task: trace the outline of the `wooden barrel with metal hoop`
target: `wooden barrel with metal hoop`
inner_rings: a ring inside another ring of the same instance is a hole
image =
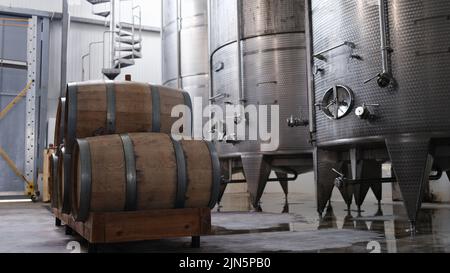
[[[91,82],[73,83],[68,85],[66,93],[65,130],[65,141],[66,153],[72,153],[76,139],[96,136],[118,134],[133,132],[158,132],[171,134],[173,124],[179,119],[171,117],[173,107],[184,104],[192,110],[192,103],[189,94],[183,91],[166,87],[135,82],[103,81],[89,81]],[[191,129],[192,116],[186,117]],[[189,134],[191,132],[179,132]]]
[[[71,214],[71,191],[70,193],[71,187],[71,175],[72,159],[71,155],[65,152],[65,147],[62,147],[57,154],[58,158],[57,178],[57,208],[61,210],[65,214]]]
[[[59,180],[58,173],[58,157],[54,152],[50,157],[50,185],[50,189],[51,207],[54,208],[58,208],[58,201],[59,191],[58,178]]]
[[[56,118],[55,127],[54,145],[57,149],[58,148],[62,145],[64,140],[65,124],[65,119],[64,121],[65,115],[65,107],[66,99],[61,97],[58,103]]]
[[[90,212],[108,212],[135,211],[161,209],[215,207],[218,197],[221,177],[220,164],[217,153],[212,143],[204,141],[175,141],[168,134],[154,133],[132,133],[134,134],[111,135],[77,140],[74,150],[73,159],[72,214],[77,221],[86,221],[89,216]]]

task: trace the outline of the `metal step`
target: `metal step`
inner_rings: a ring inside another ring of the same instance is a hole
[[[123,68],[131,66],[135,64],[135,61],[131,59],[120,58],[116,63],[115,66],[115,68],[120,69],[118,68]]]
[[[117,30],[115,31],[118,36],[123,37],[132,37],[133,35],[132,33],[127,31],[121,30],[122,31]]]
[[[98,4],[111,2],[111,0],[88,0],[86,1],[94,5]]]
[[[121,52],[129,52],[133,51],[137,52],[141,52],[142,48],[139,44],[139,46],[135,45],[133,46],[125,45],[127,46],[122,45],[124,46],[116,46],[115,49],[116,51]]]
[[[121,36],[119,37],[124,37],[128,36],[132,37],[133,35],[133,33],[129,31],[127,31],[122,28],[121,30],[116,30],[117,35]],[[116,25],[117,28],[120,28],[120,25]]]
[[[105,11],[101,12],[95,12],[92,14],[103,17],[107,17],[112,13],[109,11]]]
[[[114,60],[116,61],[124,59],[141,59],[142,57],[142,53],[138,52],[134,52],[126,55],[115,57]]]
[[[117,39],[116,37],[116,42],[132,45],[134,45],[138,44],[142,42],[142,39],[136,39],[132,37],[118,37]]]

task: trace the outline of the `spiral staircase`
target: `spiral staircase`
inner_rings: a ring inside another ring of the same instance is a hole
[[[112,80],[116,78],[121,73],[121,69],[127,67],[135,65],[137,59],[142,59],[142,12],[140,6],[135,6],[133,0],[87,0],[92,6],[92,14],[105,18],[105,27],[108,27],[103,36],[103,40],[91,43],[89,46],[89,53],[83,56],[83,78],[84,76],[84,58],[91,58],[92,52],[92,45],[97,44],[103,44],[103,55],[109,58],[104,58],[102,71],[103,75]],[[131,22],[123,22],[121,14],[123,10],[122,5],[123,2],[128,2],[129,13],[131,16]]]

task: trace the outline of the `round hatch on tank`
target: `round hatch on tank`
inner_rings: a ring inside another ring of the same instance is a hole
[[[329,118],[335,120],[341,119],[351,112],[354,102],[354,97],[353,93],[350,88],[340,85],[336,85],[329,89],[325,94],[322,101],[321,108],[325,115]]]

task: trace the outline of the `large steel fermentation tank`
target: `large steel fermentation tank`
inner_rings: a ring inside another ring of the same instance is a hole
[[[229,105],[259,106],[264,105],[271,106],[278,105],[280,109],[279,120],[279,145],[276,149],[261,147],[262,139],[242,141],[228,132],[219,132],[218,151],[225,169],[230,174],[243,171],[253,205],[258,207],[261,196],[268,181],[277,180],[286,182],[290,176],[312,171],[312,146],[309,141],[308,114],[306,48],[304,0],[273,1],[269,0],[210,0],[210,35],[211,103],[224,109]],[[239,112],[234,116],[224,116],[224,120],[233,120],[237,124],[245,123],[245,128],[251,128],[257,125],[257,121],[248,117],[246,113]],[[272,171],[276,172],[278,179],[268,179]],[[268,107],[268,117],[272,113]]]
[[[449,96],[450,76],[450,0],[364,0],[360,1],[346,0],[308,0],[307,4],[312,42],[310,76],[314,83],[314,93],[310,115],[314,121],[311,126],[317,150],[315,154],[319,212],[323,213],[336,183],[350,204],[353,195],[359,208],[371,186],[378,198],[381,198],[381,182],[398,181],[409,217],[414,227],[431,170],[438,172],[449,170],[450,146]],[[393,176],[381,178],[381,163],[392,162]]]
[[[194,104],[195,109],[201,111],[209,104],[209,72],[208,39],[208,4],[207,0],[162,0],[162,63],[162,72],[163,84],[173,88],[177,88],[182,89],[189,93]],[[201,130],[203,123],[196,122],[194,126]],[[197,103],[201,100],[203,107]]]

